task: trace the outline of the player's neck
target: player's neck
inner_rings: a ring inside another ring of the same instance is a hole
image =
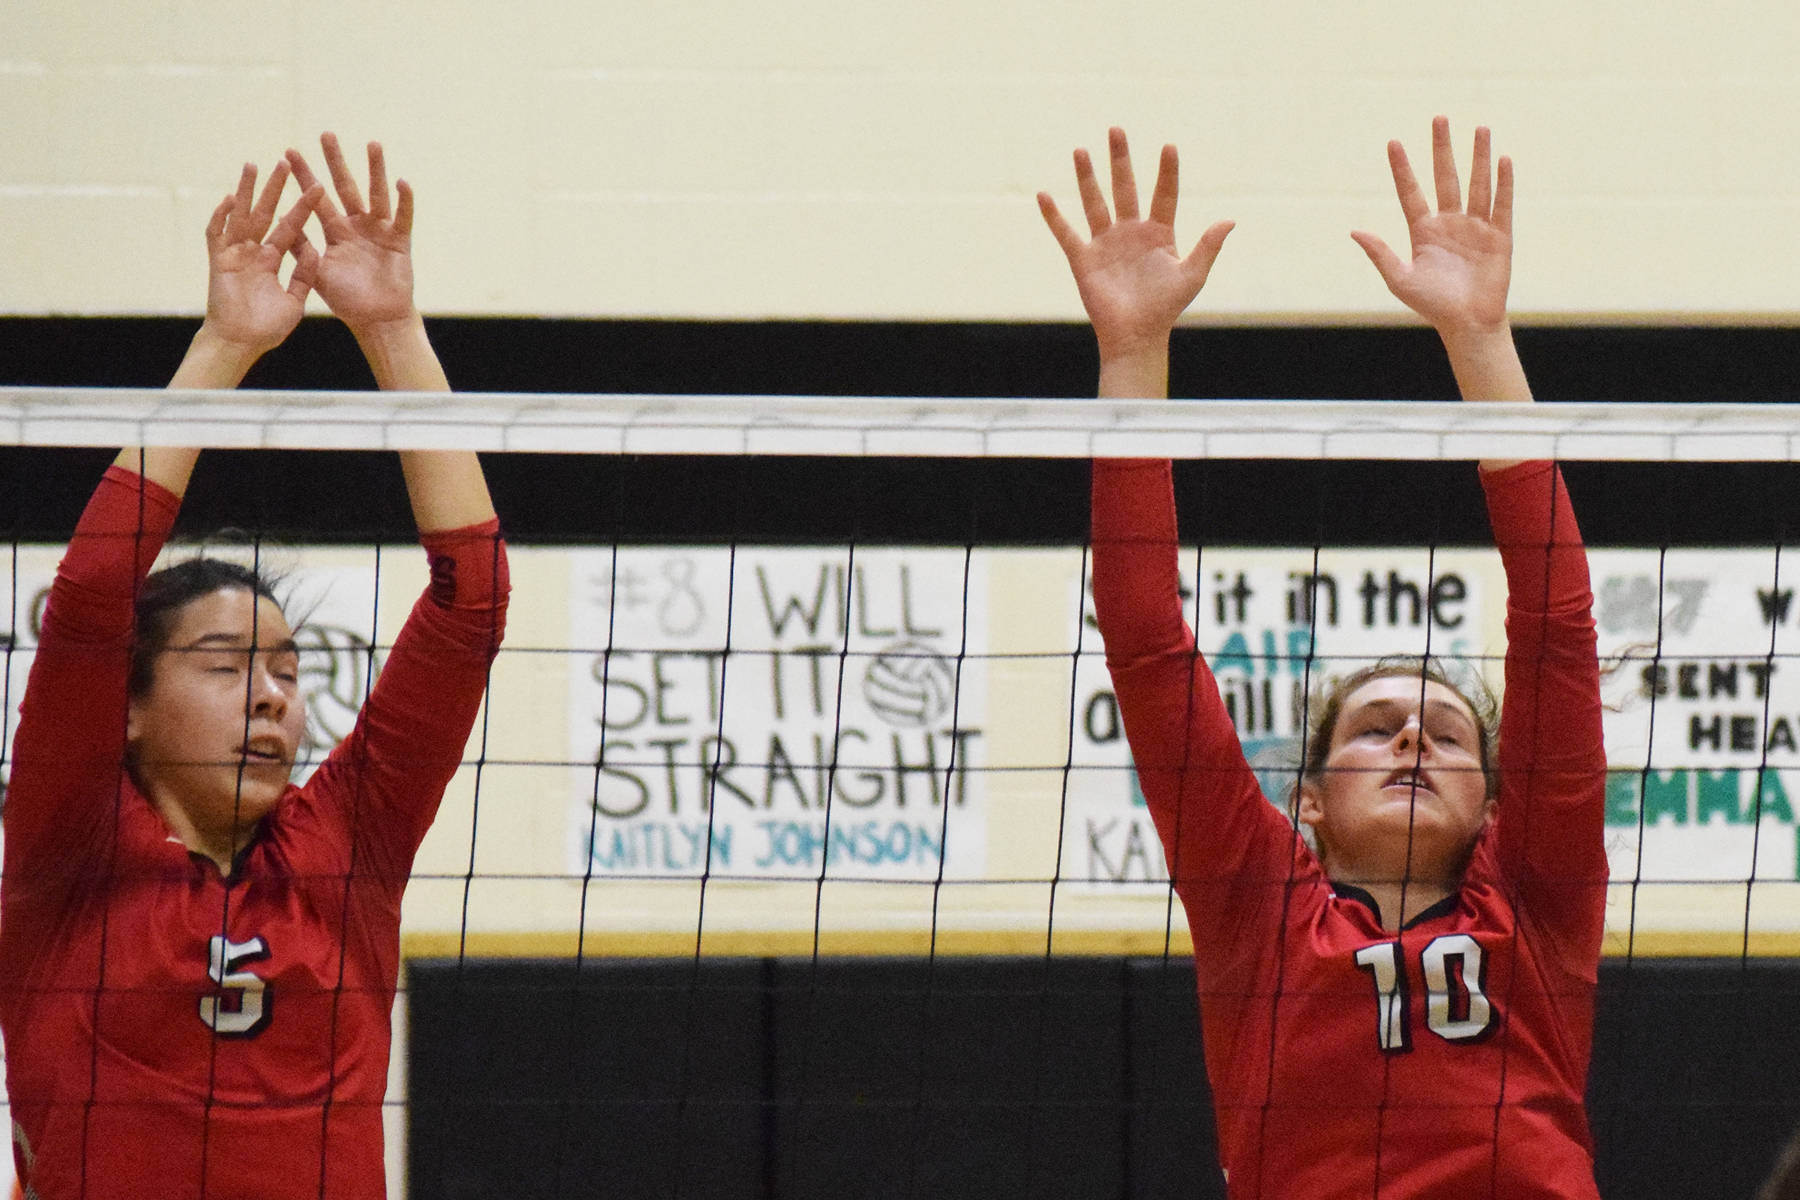
[[[1383,929],[1390,932],[1398,932],[1408,923],[1455,892],[1455,886],[1444,881],[1423,881],[1419,880],[1383,881],[1359,880],[1333,876],[1340,882],[1352,884],[1371,898],[1377,906],[1377,918]]]
[[[203,827],[179,804],[167,801],[153,790],[150,799],[174,838],[179,841],[192,853],[212,861],[218,868],[222,876],[229,879],[235,868],[237,854],[249,843],[255,832],[255,826],[242,830],[222,829],[216,830]]]
[[[1353,885],[1376,905],[1378,919],[1383,929],[1393,933],[1459,890],[1468,864],[1467,852],[1451,858],[1429,852],[1434,848],[1421,844],[1399,849],[1384,841],[1348,848],[1321,846],[1321,861],[1332,883]]]

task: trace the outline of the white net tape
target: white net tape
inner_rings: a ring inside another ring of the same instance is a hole
[[[1151,456],[1181,458],[1434,460],[1542,458],[1582,461],[1788,462],[1800,455],[1800,405],[1584,404],[1532,405],[1343,401],[1131,401],[850,398],[846,397],[319,392],[171,392],[158,389],[0,388],[0,441],[26,445],[88,446],[200,444],[219,448],[356,449],[466,448],[484,451],[647,454],[1086,458]]]

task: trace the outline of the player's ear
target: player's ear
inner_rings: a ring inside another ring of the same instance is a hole
[[[1295,815],[1298,823],[1315,828],[1324,820],[1321,791],[1314,780],[1307,779],[1302,781],[1297,788],[1295,806]]]
[[[1298,785],[1294,793],[1292,802],[1294,818],[1306,831],[1303,836],[1317,857],[1321,867],[1325,866],[1327,858],[1327,848],[1323,832],[1325,816],[1323,805],[1323,791],[1313,779],[1306,779]]]

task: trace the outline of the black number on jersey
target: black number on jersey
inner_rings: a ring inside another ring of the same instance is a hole
[[[1470,934],[1445,934],[1429,942],[1420,953],[1419,970],[1426,987],[1427,1028],[1446,1041],[1469,1042],[1483,1039],[1492,1029],[1495,1017],[1493,1006],[1485,992],[1485,958],[1480,944]],[[1396,1053],[1411,1050],[1408,980],[1398,940],[1366,946],[1355,954],[1357,965],[1371,974],[1376,992],[1378,1046],[1385,1052]]]
[[[221,1037],[248,1038],[260,1033],[268,1025],[272,1012],[272,995],[265,980],[245,968],[270,957],[268,945],[262,937],[256,936],[245,942],[232,942],[220,935],[209,940],[208,975],[220,986],[217,993],[199,998],[199,1019]]]

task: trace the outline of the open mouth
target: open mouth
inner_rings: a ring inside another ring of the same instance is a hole
[[[287,761],[285,754],[285,746],[276,738],[254,738],[240,748],[239,753],[245,763],[253,765],[285,765]]]
[[[1436,796],[1435,790],[1423,774],[1415,771],[1408,770],[1392,773],[1383,781],[1382,790],[1399,789],[1411,796],[1422,794]]]

